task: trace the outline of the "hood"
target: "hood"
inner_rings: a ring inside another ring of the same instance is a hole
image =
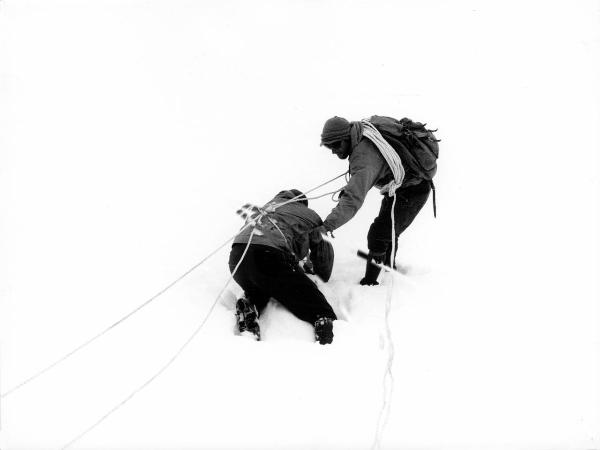
[[[294,198],[303,199],[297,202],[304,205],[304,206],[308,206],[308,201],[305,195],[300,191],[296,189],[292,189],[290,190],[285,190],[280,192],[275,196],[274,200],[281,201],[285,201],[290,200]]]

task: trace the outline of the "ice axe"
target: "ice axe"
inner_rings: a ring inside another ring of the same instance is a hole
[[[378,263],[375,261],[370,257],[369,257],[368,253],[361,250],[357,250],[357,256],[366,260],[370,263],[386,271],[391,272],[393,272],[402,273],[396,269],[381,263]]]

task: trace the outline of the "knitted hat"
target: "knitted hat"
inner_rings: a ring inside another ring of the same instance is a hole
[[[325,122],[321,136],[321,145],[325,145],[340,141],[350,136],[350,123],[344,118],[336,116],[329,119]]]

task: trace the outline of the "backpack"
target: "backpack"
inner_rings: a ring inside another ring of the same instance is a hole
[[[407,118],[399,120],[383,116],[372,116],[369,120],[399,155],[409,180],[428,180],[431,187],[433,196],[433,208],[434,218],[437,214],[435,186],[433,180],[437,170],[437,159],[439,155],[439,141],[433,133],[438,131],[425,128],[426,124],[415,122]]]
[[[437,170],[437,160],[439,153],[439,149],[438,140],[433,133],[438,130],[430,130],[425,128],[425,124],[418,122],[414,122],[407,118],[397,120],[393,118],[382,116],[372,116],[369,120],[378,130],[384,138],[394,149],[399,155],[410,177],[431,181],[435,175]]]

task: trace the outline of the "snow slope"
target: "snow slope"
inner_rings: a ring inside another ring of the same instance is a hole
[[[596,1],[414,2],[360,1],[272,2],[11,1],[0,2],[0,146],[0,269],[2,349],[0,388],[1,393],[72,349],[146,301],[235,234],[241,224],[234,211],[245,202],[262,204],[283,188],[308,189],[345,171],[347,166],[317,145],[323,121],[335,114],[355,120],[374,114],[411,117],[437,128],[442,141],[438,188],[438,218],[433,220],[430,202],[400,240],[398,262],[403,271],[394,280],[390,319],[394,348],[394,386],[389,420],[381,441],[382,449],[591,449],[600,447],[600,345],[598,205],[599,8]],[[373,190],[354,220],[335,233],[336,266],[330,283],[319,285],[339,315],[332,346],[314,344],[311,329],[273,302],[262,318],[264,341],[258,343],[233,334],[232,304],[240,289],[233,284],[217,299],[229,276],[225,248],[138,313],[42,377],[1,401],[1,449],[61,448],[131,394],[169,361],[217,303],[205,326],[165,371],[71,448],[246,449],[371,449],[383,400],[383,378],[386,361],[384,310],[391,278],[372,288],[358,286],[364,265],[354,253],[366,247],[366,231],[379,206],[379,194]],[[324,217],[334,204],[326,197],[310,203]]]

